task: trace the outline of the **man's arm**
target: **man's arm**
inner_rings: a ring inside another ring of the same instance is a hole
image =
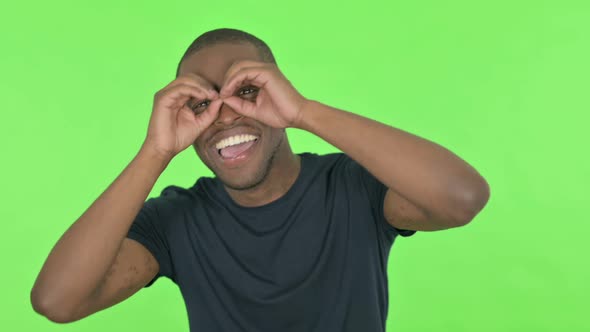
[[[68,230],[63,235],[52,250],[38,276],[31,292],[31,300],[34,310],[54,321],[62,323],[74,321],[127,298],[146,284],[155,276],[159,268],[158,263],[148,250],[135,241],[125,238],[130,227],[157,179],[170,161],[162,159],[148,149],[142,149],[124,171]]]
[[[390,224],[401,229],[431,231],[461,226],[472,220],[488,201],[489,195],[489,186],[483,177],[472,167],[450,151],[432,142],[398,129],[358,115],[334,108],[318,102],[309,100],[302,108],[299,120],[294,127],[308,131],[320,137],[341,150],[364,167],[379,180],[389,188],[384,201],[384,215]]]
[[[74,223],[62,236],[50,253],[37,278],[31,292],[31,300],[34,310],[57,322],[68,322],[79,319],[121,301],[130,296],[150,281],[160,269],[160,264],[148,249],[134,240],[126,238],[148,195],[160,175],[175,156],[193,143],[200,134],[210,126],[217,117],[221,102],[209,83],[199,75],[188,74],[180,76],[155,94],[153,107],[145,140],[138,154],[119,176]],[[199,100],[214,99],[205,111],[196,115],[186,103],[192,98]]]
[[[338,148],[360,164],[389,188],[384,203],[384,215],[393,226],[413,230],[438,230],[467,224],[483,207],[489,198],[489,186],[476,170],[448,150],[429,141],[387,125],[307,99],[298,92],[275,64],[253,61],[238,61],[228,69],[220,94],[223,101],[241,115],[252,118],[275,128],[293,127],[312,132]],[[245,82],[262,89],[254,103],[232,95]]]

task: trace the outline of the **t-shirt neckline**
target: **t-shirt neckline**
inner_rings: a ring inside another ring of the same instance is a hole
[[[260,212],[269,209],[271,209],[288,202],[290,197],[296,195],[303,183],[304,179],[307,175],[308,162],[307,158],[310,153],[297,153],[300,158],[300,170],[294,182],[284,195],[266,204],[258,206],[243,206],[235,202],[226,190],[222,182],[216,177],[215,178],[218,193],[220,194],[222,199],[227,202],[232,208],[244,211],[255,212]]]

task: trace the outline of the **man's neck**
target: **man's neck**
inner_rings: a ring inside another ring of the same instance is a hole
[[[226,187],[225,189],[236,204],[246,207],[253,207],[265,205],[276,200],[286,194],[288,190],[292,187],[300,173],[301,165],[300,156],[292,153],[289,148],[289,153],[286,157],[280,158],[276,158],[267,176],[260,184],[253,188],[245,190],[236,190]]]

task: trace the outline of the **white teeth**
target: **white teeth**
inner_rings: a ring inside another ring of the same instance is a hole
[[[243,134],[241,135],[236,135],[222,140],[215,145],[216,149],[221,149],[225,148],[229,146],[235,145],[251,141],[258,139],[256,136],[247,134]]]

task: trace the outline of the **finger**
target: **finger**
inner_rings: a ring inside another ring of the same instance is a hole
[[[232,96],[224,99],[223,98],[223,102],[229,106],[237,113],[245,116],[251,118],[255,118],[256,104],[252,102],[236,96]]]
[[[207,93],[208,98],[212,99],[217,98],[218,94],[214,88],[212,84],[202,77],[198,75],[190,73],[187,73],[180,76],[176,79],[168,84],[163,90],[167,90],[176,86],[181,85],[190,85],[195,87],[201,89]]]
[[[223,104],[223,100],[221,99],[216,99],[209,104],[205,112],[202,113],[204,113],[208,111],[211,111],[215,113],[218,112]]]
[[[218,92],[213,89],[208,89],[198,85],[193,82],[177,82],[173,85],[171,85],[167,87],[162,90],[164,93],[173,89],[179,86],[190,86],[199,90],[202,91],[204,97],[201,98],[206,99],[211,99],[211,100],[219,98],[219,96]]]
[[[203,129],[208,127],[217,119],[219,111],[223,103],[222,99],[217,99],[210,104],[205,111],[200,114],[195,115],[198,125]]]
[[[246,68],[255,68],[264,67],[266,63],[250,60],[239,60],[234,62],[233,62],[231,66],[229,67],[224,76],[224,78],[222,86],[223,87],[229,78],[239,71]]]
[[[196,86],[192,84],[178,83],[167,87],[161,90],[156,93],[156,97],[162,98],[169,96],[177,95],[179,91],[186,93],[187,89],[195,92],[191,94],[196,94],[200,98],[205,98],[209,95],[207,90],[199,86]]]
[[[223,86],[219,94],[221,98],[232,96],[236,89],[244,85],[251,84],[259,88],[263,88],[269,80],[270,76],[268,72],[264,68],[258,67],[251,67],[247,68],[244,68],[237,72],[226,81]]]
[[[180,106],[184,104],[191,98],[201,99],[205,99],[209,96],[203,89],[199,88],[189,85],[184,84],[180,84],[165,90],[167,91],[162,90],[155,95],[156,103],[160,106],[167,107]]]

